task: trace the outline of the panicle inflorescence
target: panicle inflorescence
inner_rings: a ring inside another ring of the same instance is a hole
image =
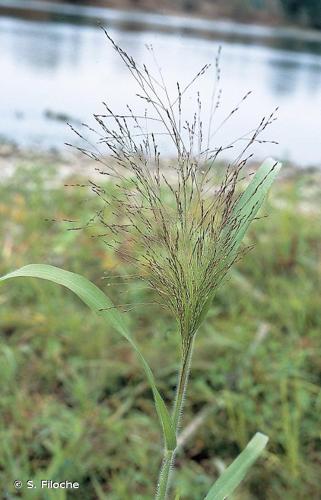
[[[141,115],[136,115],[128,105],[126,114],[117,114],[104,102],[105,113],[93,115],[99,130],[84,125],[99,136],[98,143],[91,145],[91,149],[77,147],[80,151],[101,164],[97,171],[116,180],[117,193],[106,199],[104,188],[92,181],[91,189],[101,197],[105,205],[112,207],[117,223],[113,224],[105,218],[103,208],[98,215],[100,221],[114,245],[119,246],[121,235],[129,234],[136,250],[131,256],[137,264],[141,273],[161,299],[162,304],[172,312],[179,324],[183,348],[188,345],[199,326],[213,295],[238,255],[234,247],[233,234],[244,222],[235,210],[238,199],[238,183],[244,166],[250,157],[248,151],[253,142],[263,142],[258,137],[274,119],[274,111],[269,117],[264,117],[256,129],[241,138],[245,145],[224,172],[214,168],[221,153],[226,149],[234,147],[235,141],[225,146],[214,148],[210,146],[216,131],[239,109],[237,105],[217,128],[213,130],[214,116],[219,106],[221,95],[218,55],[216,61],[216,76],[211,103],[209,122],[205,128],[202,119],[202,104],[198,92],[196,96],[196,110],[191,120],[183,120],[183,100],[193,83],[207,71],[210,65],[205,65],[183,89],[177,82],[176,95],[171,97],[165,84],[161,69],[157,66],[157,78],[145,66],[139,67],[132,57],[116,44],[105,30],[107,37],[129,70],[140,89],[138,97],[146,103],[146,111]],[[157,140],[159,135],[166,135],[175,147],[176,157],[167,162],[161,159]],[[110,153],[108,158],[100,153],[99,145],[105,145]],[[82,134],[71,127],[81,138],[89,142]],[[153,48],[148,48],[154,58]],[[248,92],[241,101],[247,100]]]

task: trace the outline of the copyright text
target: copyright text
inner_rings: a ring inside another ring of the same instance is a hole
[[[38,485],[34,480],[28,480],[24,482],[16,479],[13,483],[15,488],[18,489],[25,487],[28,489],[34,489],[38,487],[42,489],[79,489],[81,484],[77,483],[79,482],[66,480],[62,481],[57,481],[49,480],[45,479],[40,481]]]

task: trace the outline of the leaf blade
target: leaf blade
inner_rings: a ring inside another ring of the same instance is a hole
[[[233,245],[233,250],[231,257],[235,256],[250,224],[253,220],[261,207],[271,186],[279,172],[282,164],[273,160],[272,158],[268,158],[261,165],[250,183],[234,205],[233,212],[231,219],[231,223],[227,225],[226,231],[230,231],[231,237],[231,242]]]
[[[105,295],[103,291],[83,276],[50,265],[40,264],[30,264],[10,273],[0,278],[0,281],[18,277],[33,277],[47,280],[61,285],[72,291],[91,309],[112,324],[113,328],[119,332],[131,345],[135,351],[143,367],[154,396],[155,406],[162,428],[165,442],[167,449],[172,450],[176,449],[176,435],[173,426],[171,417],[165,404],[156,386],[154,376],[148,364],[136,343],[132,338],[119,312],[114,306],[110,299]]]
[[[265,447],[268,441],[268,436],[258,432],[249,442],[246,447],[225,471],[221,475],[209,491],[204,500],[224,500],[227,496],[231,494],[244,478],[248,470],[257,459]]]
[[[220,262],[217,267],[221,271],[230,267],[237,257],[239,248],[247,230],[263,203],[269,190],[279,171],[282,165],[280,162],[275,162],[272,158],[268,158],[260,166],[254,177],[245,190],[236,202],[228,221],[222,231],[221,240],[221,247],[224,251]],[[206,302],[200,316],[198,326],[203,322],[212,303],[216,290],[213,290]],[[228,247],[229,251],[224,250]]]

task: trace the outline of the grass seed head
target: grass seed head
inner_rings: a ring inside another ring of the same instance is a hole
[[[157,76],[153,75],[146,66],[140,67],[131,56],[115,43],[105,30],[106,36],[127,67],[140,90],[138,97],[146,103],[146,112],[142,115],[136,115],[128,105],[126,114],[117,114],[104,102],[105,114],[94,115],[98,130],[85,126],[99,138],[94,145],[78,131],[74,131],[91,146],[77,149],[101,164],[99,172],[116,180],[117,193],[107,200],[103,187],[93,182],[90,187],[103,201],[106,206],[112,206],[118,224],[112,224],[104,217],[104,208],[99,212],[98,217],[114,246],[119,247],[122,234],[130,242],[135,250],[131,254],[141,273],[158,295],[163,305],[171,311],[179,326],[183,348],[188,345],[203,319],[215,292],[239,254],[235,252],[232,234],[243,221],[235,215],[234,208],[238,198],[238,184],[242,170],[250,156],[249,149],[253,143],[260,141],[259,136],[275,118],[274,113],[262,119],[258,127],[247,138],[240,152],[224,171],[220,168],[219,158],[223,151],[235,146],[236,141],[221,147],[213,146],[216,131],[237,111],[241,103],[249,97],[249,92],[230,113],[225,120],[214,129],[215,115],[220,103],[221,95],[218,55],[216,62],[216,75],[211,102],[209,121],[206,125],[206,133],[203,132],[202,105],[200,95],[196,94],[194,114],[190,120],[183,118],[184,99],[194,83],[208,71],[210,65],[204,66],[188,84],[182,87],[178,82],[175,96],[170,96],[161,70],[157,65]],[[162,162],[157,139],[161,135],[166,135],[175,147],[175,159]],[[107,148],[109,156],[103,155],[100,151],[101,144]],[[153,50],[148,48],[156,62]]]

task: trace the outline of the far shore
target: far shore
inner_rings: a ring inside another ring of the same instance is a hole
[[[175,3],[164,0],[157,1],[106,0],[97,0],[74,4],[70,2],[65,3],[54,0],[31,0],[27,2],[20,0],[0,0],[0,15],[11,16],[38,21],[65,21],[69,19],[71,22],[109,26],[121,24],[132,29],[138,29],[148,28],[162,31],[175,32],[179,31],[209,38],[222,34],[236,38],[261,40],[264,44],[276,39],[287,41],[294,39],[298,42],[321,44],[321,31],[304,25],[292,24],[280,13],[272,15],[268,11],[252,13],[246,16],[235,15],[226,2],[218,2],[219,5],[214,5],[207,1],[200,2],[198,10],[185,10]]]
[[[132,18],[127,21],[134,21],[135,13],[146,15],[146,21],[149,14],[156,17],[160,15],[170,16],[183,19],[185,18],[189,25],[193,25],[190,21],[199,19],[205,21],[234,23],[246,26],[255,24],[267,27],[275,28],[286,36],[308,37],[312,41],[320,41],[321,31],[301,22],[291,20],[284,12],[281,5],[267,6],[259,8],[244,6],[241,10],[239,2],[217,0],[215,3],[209,0],[187,0],[183,2],[172,2],[168,0],[81,0],[77,2],[57,0],[0,0],[0,13],[19,16],[23,13],[40,21],[51,15],[77,17],[78,21],[82,17],[89,19],[104,20],[104,10],[108,18],[108,13],[117,12],[129,13]]]
[[[97,179],[103,178],[96,169],[104,167],[97,162],[72,148],[65,147],[64,150],[51,149],[45,150],[36,147],[32,148],[26,148],[20,147],[16,144],[4,141],[0,143],[0,167],[1,175],[0,180],[9,177],[14,174],[15,170],[21,166],[36,166],[40,168],[54,167],[59,174],[59,177],[64,178],[71,176],[76,176]],[[289,162],[283,161],[283,167],[281,172],[281,178],[286,179],[301,176],[311,173],[321,187],[321,169],[315,166],[305,167]],[[254,171],[259,165],[260,161],[253,161],[248,163],[247,169]],[[172,158],[164,156],[163,160],[164,170],[167,162],[172,162]],[[228,162],[221,161],[217,161],[217,166],[225,166]],[[113,161],[107,155],[104,160]]]

